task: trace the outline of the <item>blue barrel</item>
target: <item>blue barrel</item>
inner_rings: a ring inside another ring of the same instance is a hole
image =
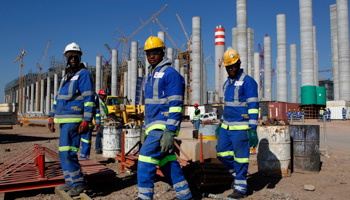
[[[320,125],[290,125],[290,133],[292,141],[292,154],[293,160],[292,167],[292,171],[301,172],[306,172],[304,171],[313,172],[320,172],[320,151],[319,147],[320,143]]]

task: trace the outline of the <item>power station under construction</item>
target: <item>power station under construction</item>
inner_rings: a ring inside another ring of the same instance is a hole
[[[107,60],[100,55],[96,56],[96,62],[95,66],[84,63],[87,69],[92,73],[96,92],[104,88],[110,96],[124,96],[131,100],[131,105],[143,104],[142,85],[143,79],[148,73],[148,63],[142,45],[135,41],[131,41],[131,50],[127,53],[127,44],[135,34],[152,20],[156,21],[162,29],[157,36],[164,42],[166,36],[175,48],[167,47],[165,56],[171,60],[172,66],[185,78],[185,94],[184,103],[188,106],[198,103],[199,105],[216,104],[224,103],[224,95],[222,87],[228,76],[226,71],[222,64],[222,60],[225,49],[232,48],[237,50],[241,56],[241,68],[258,83],[259,102],[266,106],[266,102],[272,102],[272,87],[273,75],[277,75],[277,102],[290,103],[296,104],[301,103],[300,108],[305,109],[307,118],[318,118],[317,112],[322,107],[331,107],[325,102],[334,100],[341,102],[338,107],[330,108],[335,109],[347,108],[350,100],[350,92],[348,88],[350,84],[349,35],[348,0],[337,0],[335,4],[329,7],[331,40],[332,56],[332,69],[327,71],[332,71],[332,81],[319,81],[318,56],[316,41],[316,28],[313,24],[312,0],[299,0],[300,26],[300,52],[297,52],[297,44],[290,44],[290,71],[287,73],[287,50],[286,15],[281,13],[276,16],[277,38],[273,38],[267,35],[263,39],[263,46],[259,46],[259,52],[254,52],[254,27],[248,29],[247,22],[247,0],[236,0],[237,27],[232,27],[232,44],[227,45],[225,39],[228,35],[225,28],[219,24],[212,29],[213,41],[202,41],[201,17],[196,16],[192,18],[192,37],[188,36],[184,28],[188,41],[186,50],[182,51],[176,44],[156,16],[162,12],[167,6],[163,7],[129,37],[123,35],[121,31],[117,29],[122,36],[121,38],[112,38],[120,41],[123,46],[122,59],[118,61],[118,51],[105,44],[111,55],[111,59]],[[5,85],[5,103],[18,103],[18,113],[32,115],[48,115],[60,82],[65,73],[66,62],[58,61],[53,57],[50,58],[50,65],[47,72],[41,72],[42,66],[38,66],[40,72],[23,75],[23,59],[25,59],[25,50],[23,49],[20,55],[15,61],[21,60],[21,71],[19,77]],[[207,91],[207,77],[212,75],[207,74],[203,48],[203,42],[215,42],[215,70],[215,90]],[[271,43],[273,39],[277,40],[277,51],[276,70],[272,68]],[[297,54],[301,55],[301,72],[297,70]],[[301,87],[298,89],[297,73],[301,73]],[[297,99],[301,92],[301,102]],[[286,77],[290,73],[290,82]],[[291,93],[287,94],[289,86]],[[261,118],[265,114],[261,111]],[[177,17],[182,25],[181,18]],[[46,47],[49,48],[50,41]]]

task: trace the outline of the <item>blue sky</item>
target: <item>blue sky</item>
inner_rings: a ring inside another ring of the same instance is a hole
[[[43,68],[44,73],[49,67],[49,58],[53,56],[57,59],[63,60],[62,54],[66,45],[74,41],[80,45],[83,51],[82,61],[87,62],[91,65],[95,65],[98,51],[107,58],[111,57],[103,44],[108,43],[111,48],[116,48],[119,41],[111,39],[113,37],[118,38],[122,37],[115,29],[119,28],[128,38],[141,24],[140,17],[144,23],[155,13],[168,3],[167,8],[157,17],[166,29],[179,48],[188,41],[175,14],[179,15],[189,35],[192,31],[192,17],[197,16],[201,17],[203,46],[205,59],[210,55],[213,56],[205,62],[213,63],[215,54],[214,39],[215,26],[223,25],[226,30],[226,47],[232,45],[231,31],[232,27],[236,27],[236,1],[232,0],[211,1],[207,0],[197,1],[186,1],[182,0],[174,1],[155,0],[145,1],[138,0],[128,1],[100,1],[84,0],[68,1],[64,0],[58,1],[52,1],[36,0],[32,1],[16,0],[0,0],[0,71],[0,102],[4,103],[4,92],[5,84],[17,78],[19,74],[19,68],[20,62],[12,63],[20,55],[22,44],[27,52],[24,58],[24,75],[30,71],[37,72],[36,64],[41,62],[49,39],[51,42]],[[271,35],[272,47],[272,68],[276,66],[277,45],[276,36],[276,15],[285,13],[287,26],[287,63],[289,72],[289,44],[297,44],[298,58],[298,72],[300,72],[300,39],[299,16],[299,0],[248,0],[247,6],[248,20],[248,27],[254,29],[255,45],[255,52],[257,52],[259,43],[263,44],[263,39],[266,34]],[[331,60],[330,21],[329,6],[335,4],[336,0],[313,0],[313,22],[317,30],[317,47],[319,54],[319,70],[331,69],[332,65]],[[156,21],[152,21],[139,32],[130,40],[139,42],[139,46],[143,46],[144,42],[151,34],[156,35],[161,29]],[[208,85],[215,85],[214,65],[207,65],[208,75]],[[276,74],[273,81],[273,99],[276,99]],[[326,79],[331,79],[331,72],[318,74]],[[166,38],[166,47],[174,46]],[[122,45],[118,45],[119,54],[121,58]],[[300,73],[298,79],[300,87]],[[290,81],[288,76],[288,85]]]

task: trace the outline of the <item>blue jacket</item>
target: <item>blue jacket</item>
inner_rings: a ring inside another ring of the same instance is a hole
[[[95,92],[94,97],[94,101],[95,105],[94,110],[94,118],[95,124],[99,124],[100,126],[101,122],[101,118],[99,104],[99,98],[97,94]]]
[[[64,76],[61,81],[57,96],[55,98],[52,109],[49,115],[50,117],[54,117],[54,123],[79,123],[84,120],[90,122],[91,122],[94,114],[94,109],[95,105],[94,100],[94,94],[93,87],[92,76],[90,72],[84,68],[78,71],[71,74],[70,77]]]
[[[156,129],[163,130],[167,129],[174,132],[175,132],[177,136],[180,129],[180,125],[182,120],[182,112],[184,93],[185,83],[184,79],[175,69],[171,67],[171,62],[167,57],[163,61],[156,66],[152,73],[149,71],[144,87],[145,93],[145,123],[146,135],[150,131]]]
[[[236,79],[231,83],[229,78],[224,84],[223,88],[225,96],[225,105],[222,118],[221,120],[222,124],[221,128],[232,130],[246,130],[250,128],[256,129],[257,127],[258,121],[259,105],[257,88],[257,84],[255,80],[243,72],[243,69],[240,69]]]

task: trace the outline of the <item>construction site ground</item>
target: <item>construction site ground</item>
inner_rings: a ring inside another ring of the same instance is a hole
[[[327,122],[326,127],[327,132],[328,156],[326,156],[323,123],[315,120],[306,120],[306,124],[315,124],[320,125],[321,139],[320,143],[321,153],[321,169],[319,173],[292,173],[290,177],[280,178],[265,177],[260,175],[258,171],[256,155],[251,155],[248,174],[248,178],[249,196],[245,199],[316,199],[320,200],[325,199],[350,199],[350,121],[337,121]],[[31,126],[24,125],[21,127],[18,124],[11,129],[6,129],[6,127],[0,127],[0,164],[10,158],[18,155],[25,150],[34,146],[34,144],[39,144],[54,150],[58,150],[59,138],[59,131],[58,126],[55,133],[50,133],[47,127]],[[133,171],[128,171],[124,173],[120,173],[120,163],[113,160],[103,158],[101,154],[95,154],[95,140],[96,132],[93,132],[92,142],[91,159],[102,163],[117,173],[117,180],[110,182],[106,182],[102,180],[97,184],[89,185],[89,189],[85,192],[93,199],[123,199],[127,200],[137,198],[138,191],[137,182],[137,174]],[[13,199],[54,200],[59,198],[54,192],[54,188],[8,193],[4,195],[4,199]],[[155,192],[154,199],[172,199],[176,196],[174,191],[170,189],[167,183],[161,178],[157,177],[155,184]],[[196,194],[195,199],[211,199],[207,197],[201,197],[200,192],[211,193],[220,196],[227,197],[232,191],[229,184],[225,186],[211,187],[198,191],[192,191]],[[191,135],[193,125],[189,122],[182,122],[182,130]],[[35,124],[47,124],[48,120],[37,120],[29,119],[29,122]],[[315,187],[313,191],[305,190],[310,185]]]

